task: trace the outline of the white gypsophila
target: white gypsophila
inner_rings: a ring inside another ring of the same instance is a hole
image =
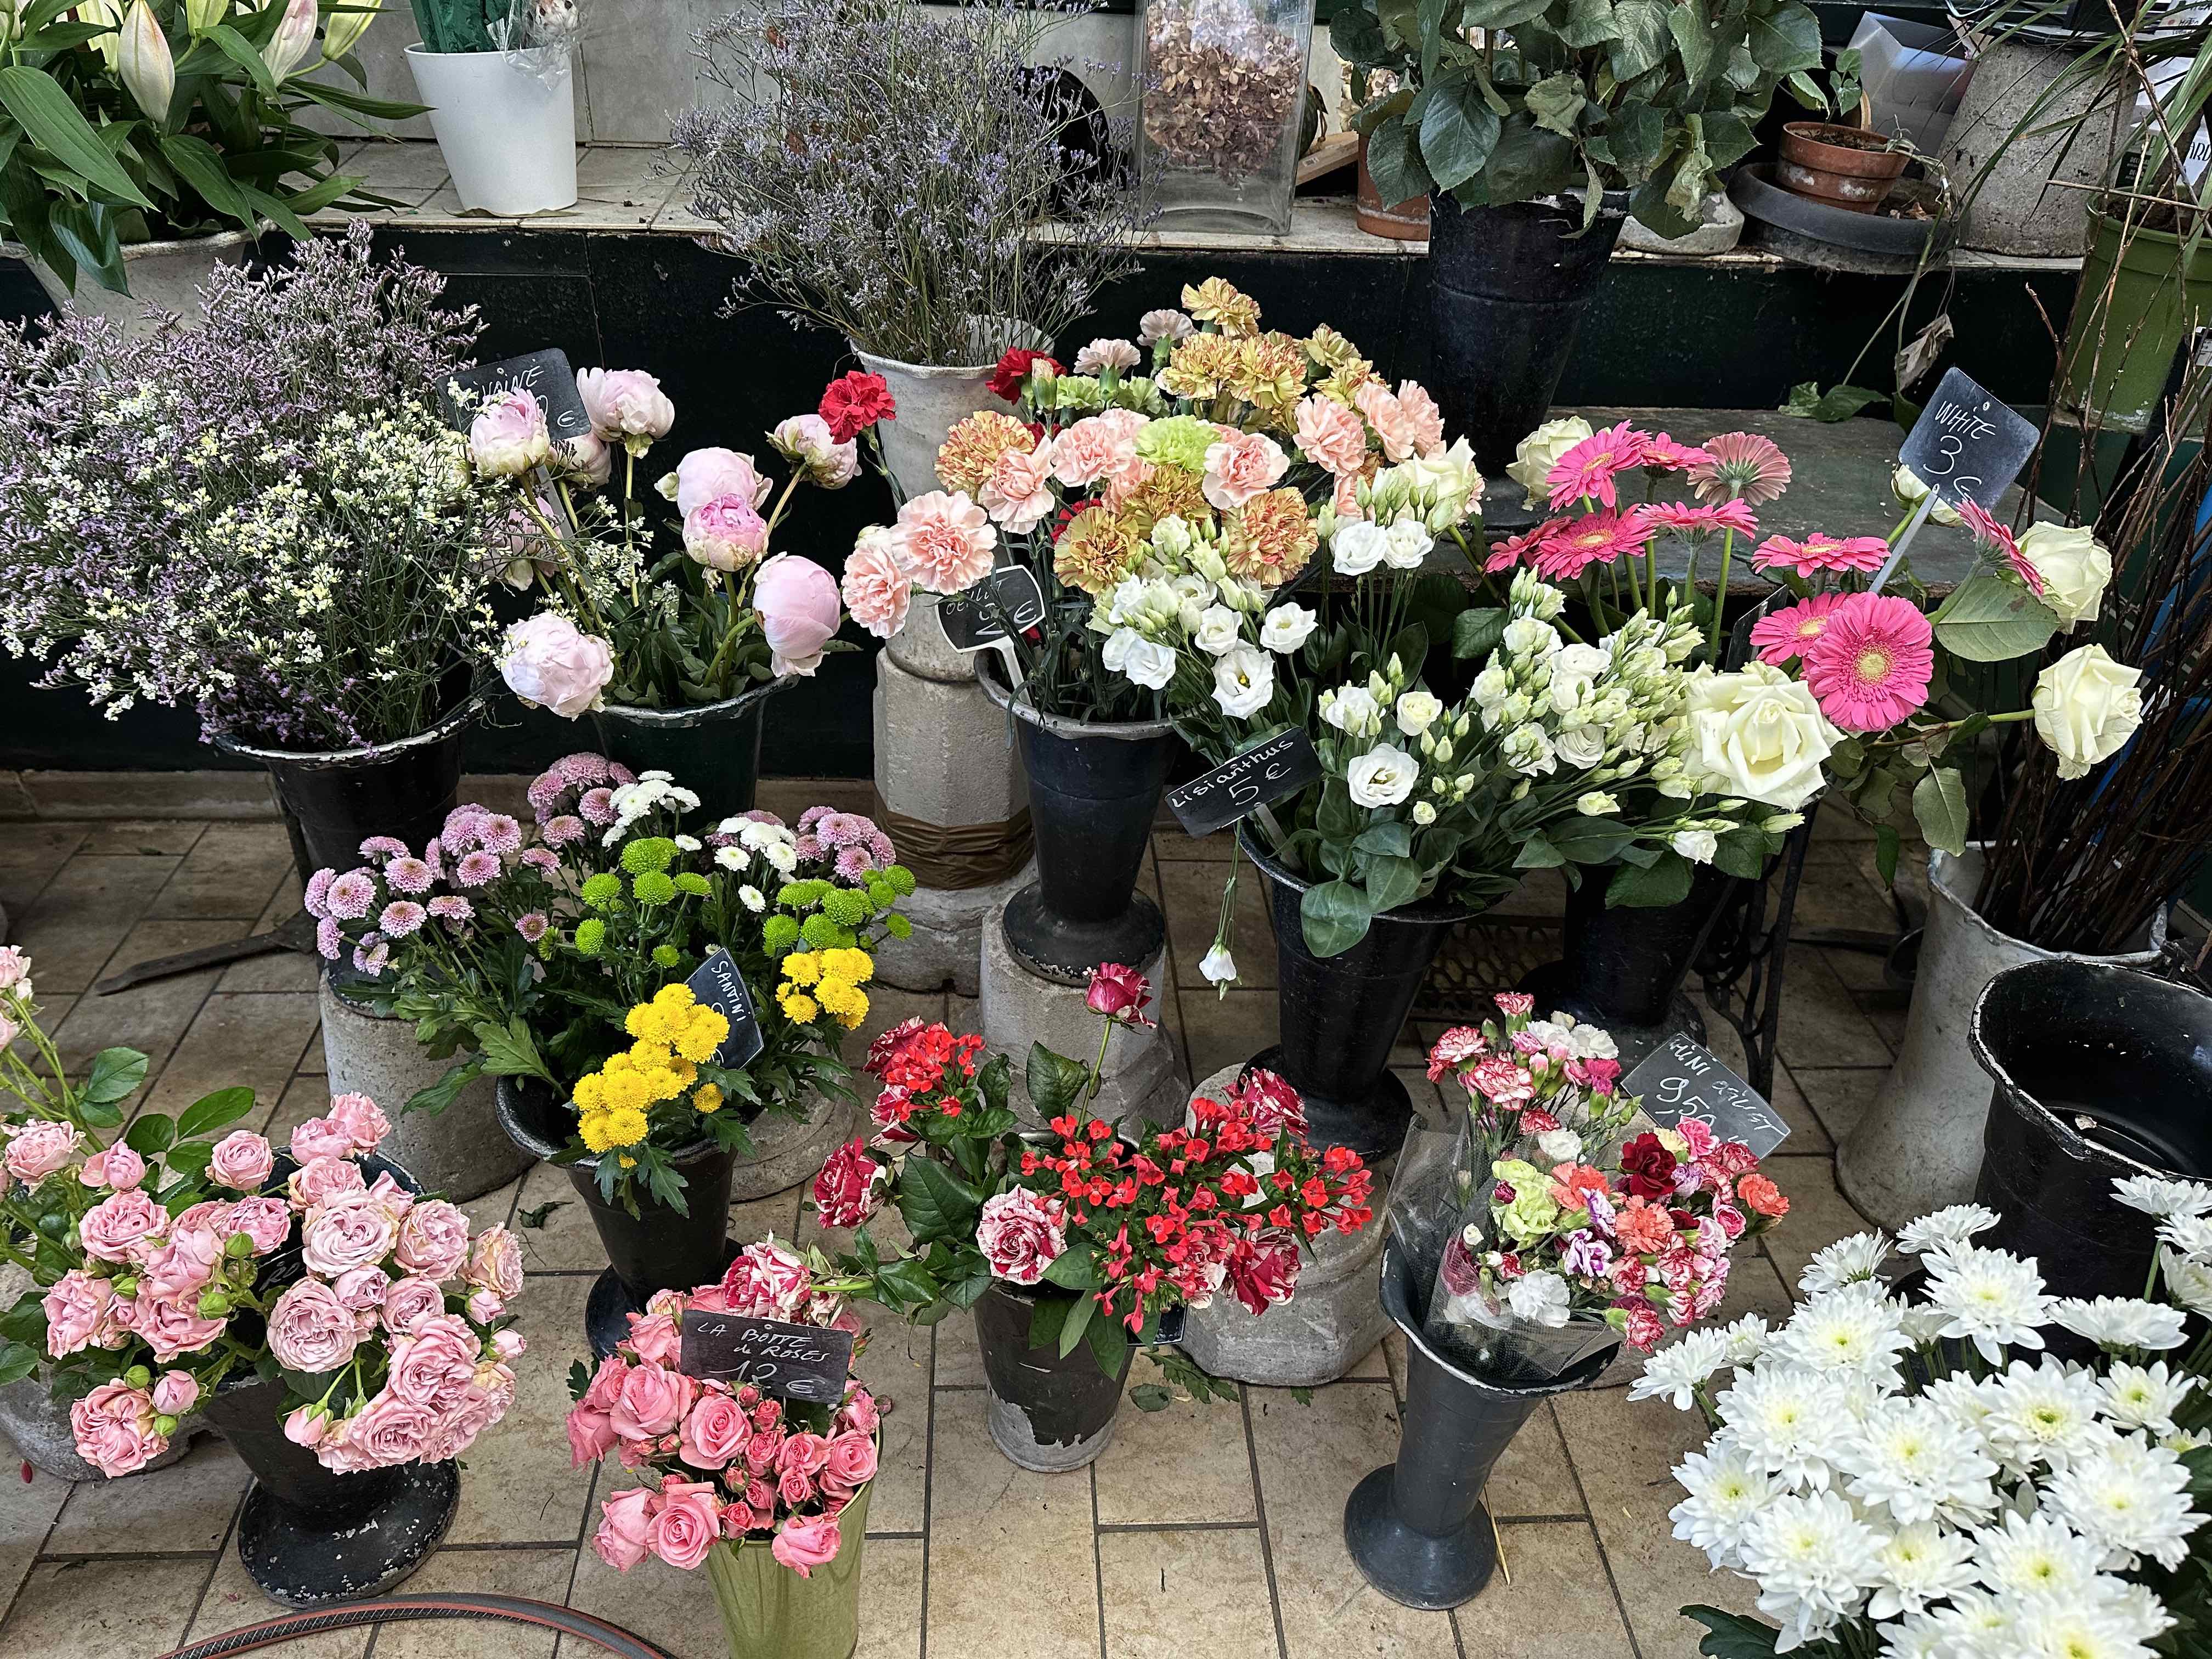
[[[1929,1270],[1928,1300],[1948,1316],[1940,1334],[1949,1338],[1972,1341],[1984,1358],[2002,1364],[2008,1346],[2041,1350],[2045,1343],[2038,1328],[2048,1321],[2050,1300],[2035,1264],[2009,1253],[1962,1244],[1927,1258]]]
[[[2120,1203],[2161,1218],[2179,1215],[2203,1216],[2212,1214],[2212,1185],[2140,1173],[2114,1182],[2114,1196]]]
[[[1904,1396],[1883,1400],[1844,1441],[1836,1457],[1847,1492],[1868,1506],[1881,1505],[1897,1524],[1906,1525],[1939,1521],[1956,1525],[1972,1525],[1987,1520],[1999,1508],[1998,1465],[1986,1455],[1980,1434],[1929,1399]]]
[[[1996,1225],[1998,1218],[1995,1212],[1976,1203],[1950,1206],[1919,1218],[1899,1229],[1898,1249],[1906,1255],[1920,1255],[1945,1249],[1969,1242],[1973,1237]]]
[[[1825,1489],[1832,1476],[1831,1455],[1838,1449],[1848,1408],[1848,1396],[1840,1379],[1779,1361],[1737,1373],[1731,1387],[1717,1396],[1716,1408],[1747,1455],[1791,1485]]]
[[[1541,1270],[1528,1273],[1511,1282],[1506,1300],[1515,1316],[1547,1329],[1564,1328],[1571,1316],[1570,1291],[1565,1278],[1557,1273]]]
[[[2100,1297],[2092,1299],[2061,1298],[2051,1304],[2051,1318],[2057,1324],[2102,1346],[2163,1351],[2180,1346],[2187,1318],[2180,1309],[2132,1297]]]
[[[1877,1551],[1878,1581],[1866,1610],[1877,1621],[1921,1612],[1971,1586],[1975,1578],[1974,1545],[1972,1537],[1928,1521],[1905,1525],[1883,1539]]]
[[[1889,1254],[1890,1243],[1884,1234],[1874,1230],[1847,1236],[1815,1252],[1800,1278],[1799,1289],[1808,1297],[1852,1283],[1873,1279]]]
[[[2041,1489],[2045,1505],[2092,1542],[2108,1551],[2107,1565],[2133,1568],[2138,1558],[2150,1558],[2170,1571],[2178,1568],[2189,1553],[2187,1539],[2209,1517],[2193,1510],[2190,1492],[2191,1472],[2172,1452],[2124,1435],[2055,1474]],[[2115,1563],[2113,1553],[2128,1559]]]
[[[1630,1384],[1629,1399],[1664,1398],[1677,1410],[1687,1410],[1695,1403],[1697,1389],[1729,1363],[1727,1334],[1717,1329],[1707,1327],[1687,1329],[1677,1340],[1653,1352],[1645,1359],[1642,1373]]]
[[[1747,1528],[1739,1550],[1745,1567],[1759,1582],[1759,1609],[1782,1624],[1775,1650],[1778,1654],[1826,1638],[1841,1620],[1860,1611],[1879,1570],[1879,1538],[1841,1495],[1826,1491],[1780,1497],[1759,1513]]]
[[[2014,1358],[2002,1373],[1983,1380],[1977,1390],[1984,1407],[1977,1425],[1991,1453],[2015,1472],[2028,1473],[2041,1466],[2057,1470],[2111,1441],[2117,1432],[2102,1417],[2103,1397],[2097,1374],[2046,1358],[2038,1364]]]
[[[1786,1489],[1726,1434],[1716,1437],[1703,1452],[1690,1453],[1673,1471],[1674,1480],[1691,1495],[1669,1510],[1674,1537],[1705,1552],[1714,1568],[1738,1565],[1743,1534],[1753,1519]]]
[[[1850,1373],[1884,1385],[1895,1383],[1898,1356],[1911,1346],[1895,1310],[1880,1285],[1861,1279],[1813,1297],[1799,1308],[1771,1345],[1776,1354],[1816,1371]]]
[[[2193,1372],[2172,1370],[2162,1359],[2147,1366],[2116,1360],[2100,1380],[2106,1415],[2120,1425],[2169,1436],[2177,1431],[2176,1413],[2200,1384]]]

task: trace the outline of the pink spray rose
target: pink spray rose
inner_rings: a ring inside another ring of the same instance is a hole
[[[133,1305],[131,1331],[151,1346],[156,1364],[167,1364],[182,1354],[204,1349],[222,1333],[228,1322],[223,1318],[201,1316],[197,1310],[198,1291],[189,1291],[179,1300],[143,1292]]]
[[[123,1262],[142,1254],[149,1239],[158,1237],[168,1224],[168,1214],[143,1191],[133,1189],[112,1194],[82,1216],[79,1224],[81,1244],[87,1256],[109,1262]]]
[[[754,599],[761,616],[763,635],[772,651],[771,671],[778,678],[813,675],[821,665],[824,646],[836,630],[842,617],[838,584],[827,570],[808,559],[784,553],[762,565],[755,580]]]
[[[578,390],[596,435],[607,443],[623,441],[633,455],[641,454],[655,441],[666,436],[675,420],[675,410],[656,377],[641,370],[617,370],[594,368],[580,370],[575,376]]]
[[[410,1333],[394,1340],[386,1389],[395,1397],[441,1413],[449,1410],[471,1385],[482,1346],[465,1322],[454,1316],[441,1315],[420,1322]]]
[[[417,1460],[429,1444],[438,1427],[436,1413],[422,1405],[398,1395],[387,1386],[348,1421],[343,1437],[357,1459],[365,1461],[368,1467],[388,1467]],[[328,1467],[332,1463],[326,1449],[319,1449],[319,1455]]]
[[[852,1392],[837,1411],[834,1426],[842,1433],[854,1431],[872,1436],[880,1423],[880,1413],[873,1396],[867,1389],[855,1385]]]
[[[387,1116],[369,1097],[356,1092],[333,1097],[326,1119],[348,1134],[353,1152],[369,1153],[391,1132],[392,1125]]]
[[[878,1473],[878,1455],[872,1433],[847,1432],[842,1433],[830,1442],[822,1473],[825,1489],[851,1493],[867,1483]]]
[[[732,572],[750,567],[766,554],[769,535],[768,525],[750,501],[741,495],[727,495],[705,501],[685,515],[682,529],[686,552],[697,563],[717,571]]]
[[[523,1273],[520,1244],[514,1234],[502,1224],[494,1224],[477,1235],[461,1276],[465,1282],[491,1291],[507,1301],[516,1297],[523,1290]]]
[[[662,1503],[652,1519],[649,1545],[654,1553],[670,1565],[686,1571],[698,1567],[720,1536],[720,1515],[712,1483],[684,1481],[671,1474],[662,1484]]]
[[[50,1358],[59,1358],[90,1347],[112,1348],[122,1345],[126,1334],[118,1322],[116,1303],[112,1283],[73,1268],[46,1291],[41,1301],[47,1319],[46,1344]]]
[[[118,1192],[137,1188],[143,1182],[147,1168],[142,1157],[131,1148],[118,1143],[88,1158],[80,1173],[80,1181],[88,1188],[106,1187]]]
[[[984,510],[964,494],[932,491],[909,500],[901,507],[890,535],[893,556],[917,585],[930,592],[945,594],[960,592],[984,578],[991,570],[998,536]]]
[[[349,1193],[366,1192],[366,1182],[359,1165],[349,1158],[325,1156],[307,1160],[289,1179],[287,1188],[293,1206],[301,1210],[313,1210]]]
[[[711,1393],[702,1395],[683,1424],[679,1455],[684,1462],[701,1470],[719,1470],[741,1454],[751,1431],[750,1421],[743,1409],[727,1395]]]
[[[617,1441],[606,1412],[590,1410],[580,1403],[569,1411],[565,1425],[574,1467],[580,1467],[599,1460],[614,1449]]]
[[[641,1365],[632,1368],[623,1378],[621,1391],[609,1414],[617,1434],[626,1439],[650,1438],[672,1431],[684,1418],[698,1394],[696,1382],[679,1372],[654,1365]]]
[[[218,1184],[246,1193],[257,1192],[273,1170],[274,1153],[267,1139],[250,1131],[238,1130],[227,1136],[215,1146],[208,1166],[209,1177]]]
[[[162,1415],[181,1417],[191,1410],[199,1399],[200,1391],[198,1382],[187,1372],[173,1370],[163,1374],[155,1382],[151,1394],[151,1401],[155,1410]]]
[[[393,1249],[396,1227],[386,1212],[366,1193],[343,1194],[310,1212],[302,1228],[302,1259],[309,1272],[332,1278],[351,1268],[380,1262]]]
[[[1239,433],[1209,446],[1205,453],[1205,473],[1201,489],[1206,499],[1218,509],[1237,507],[1274,486],[1288,470],[1288,456],[1270,439],[1260,434]]]
[[[608,1565],[625,1572],[645,1559],[650,1552],[652,1511],[660,1495],[652,1489],[641,1487],[625,1491],[602,1503],[602,1521],[592,1541],[597,1553]]]
[[[517,389],[482,404],[473,417],[467,443],[470,459],[480,472],[491,476],[517,476],[550,459],[551,447],[544,407],[533,394]]]
[[[759,474],[750,457],[721,447],[708,447],[690,452],[683,458],[675,472],[662,478],[658,486],[660,495],[675,503],[680,514],[688,518],[696,508],[719,497],[736,496],[757,507],[764,501],[773,484]]]
[[[349,1359],[362,1338],[356,1319],[327,1284],[308,1278],[287,1287],[269,1312],[268,1340],[271,1353],[287,1368],[312,1375],[330,1370]]]
[[[70,1407],[72,1435],[79,1455],[109,1477],[133,1473],[167,1449],[167,1440],[155,1429],[155,1409],[149,1395],[118,1381],[100,1385]]]
[[[82,1136],[70,1124],[59,1121],[35,1121],[26,1125],[8,1143],[3,1163],[8,1172],[28,1185],[35,1185],[69,1164],[83,1147]]]
[[[855,622],[877,638],[889,639],[904,628],[910,606],[911,582],[890,550],[890,532],[880,526],[872,526],[862,531],[845,563],[841,588],[843,603]]]
[[[1033,1285],[1041,1280],[1048,1266],[1066,1249],[1063,1207],[1058,1200],[1042,1196],[1024,1188],[1015,1188],[989,1199],[983,1203],[977,1229],[977,1243],[995,1276],[1015,1285]]]
[[[842,1540],[837,1522],[825,1518],[792,1520],[775,1535],[770,1548],[774,1559],[804,1578],[811,1576],[811,1569],[829,1565],[836,1557]]]
[[[312,1448],[319,1444],[327,1433],[331,1425],[330,1418],[314,1407],[304,1405],[295,1409],[284,1419],[283,1431],[288,1439],[303,1447]]]
[[[613,674],[613,653],[605,640],[580,632],[567,617],[545,611],[507,629],[499,666],[503,680],[526,706],[547,708],[561,717],[572,720],[600,705],[604,689]]]
[[[468,1218],[455,1206],[444,1200],[430,1200],[416,1204],[398,1227],[393,1250],[394,1262],[410,1273],[441,1281],[459,1272],[468,1254],[470,1241]]]
[[[344,1158],[351,1157],[356,1151],[350,1133],[328,1115],[308,1119],[293,1129],[289,1140],[289,1153],[296,1163],[304,1165],[316,1158],[325,1157]]]
[[[284,1199],[273,1196],[258,1196],[242,1199],[230,1207],[229,1224],[232,1233],[247,1236],[256,1255],[266,1255],[282,1246],[289,1237],[293,1218],[290,1206]]]
[[[506,1310],[506,1301],[495,1293],[483,1289],[476,1289],[470,1291],[465,1299],[465,1309],[468,1318],[479,1325],[489,1325],[501,1317]]]
[[[331,1283],[331,1288],[340,1303],[356,1314],[381,1312],[392,1283],[380,1266],[367,1266],[349,1270],[338,1275]]]
[[[679,1364],[682,1332],[677,1317],[668,1312],[634,1316],[626,1343],[639,1362],[673,1369]]]

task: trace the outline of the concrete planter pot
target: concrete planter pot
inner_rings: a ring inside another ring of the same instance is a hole
[[[975,361],[966,365],[942,366],[909,363],[871,354],[854,342],[853,348],[865,371],[883,377],[896,404],[896,415],[876,428],[896,497],[902,501],[938,489],[935,459],[951,428],[978,410],[1012,414],[1013,406],[990,392],[988,384],[1004,351],[1020,345],[1043,349],[1050,344],[1032,328],[1014,319],[977,318],[970,325]]]
[[[1972,1200],[1982,1162],[1991,1089],[1968,1043],[1969,1021],[1985,988],[2000,972],[2027,963],[2068,959],[2143,966],[2155,961],[2165,936],[2164,911],[2154,921],[2146,950],[2108,958],[2079,957],[2043,950],[1997,931],[1971,908],[1984,869],[1984,849],[1975,845],[1960,857],[1934,852],[1929,860],[1930,905],[1904,1042],[1871,1108],[1839,1147],[1837,1174],[1843,1190],[1863,1212],[1891,1231],[1934,1209]]]
[[[22,1459],[45,1473],[68,1481],[99,1481],[109,1479],[76,1454],[68,1406],[53,1401],[46,1379],[35,1375],[0,1387],[0,1438],[12,1443]],[[183,1420],[166,1450],[135,1473],[143,1474],[169,1466],[185,1456],[194,1437],[207,1426],[197,1414]]]
[[[97,279],[80,267],[74,291],[58,275],[18,244],[0,241],[0,252],[25,261],[58,309],[103,317],[127,338],[144,337],[155,332],[158,325],[145,315],[149,305],[189,318],[198,311],[200,292],[218,266],[243,264],[254,241],[250,233],[240,230],[204,237],[143,243],[122,249],[129,294],[116,294],[100,286]]]

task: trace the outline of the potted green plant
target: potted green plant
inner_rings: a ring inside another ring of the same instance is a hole
[[[185,312],[215,264],[238,263],[266,223],[307,240],[306,216],[333,204],[351,204],[360,179],[337,172],[340,141],[301,123],[311,105],[363,123],[415,114],[414,107],[307,78],[306,72],[331,62],[362,78],[353,49],[378,13],[370,0],[318,6],[317,0],[37,0],[0,15],[8,54],[0,73],[0,214],[9,252],[25,259],[58,307],[74,300],[127,330],[142,327],[144,302]]]

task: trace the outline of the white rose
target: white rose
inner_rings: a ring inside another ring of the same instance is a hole
[[[1376,525],[1363,520],[1354,520],[1340,525],[1332,543],[1332,565],[1336,573],[1358,577],[1372,570],[1383,560],[1389,550],[1388,532]]]
[[[1892,474],[1893,493],[1900,506],[1909,508],[1916,507],[1929,492],[1929,486],[1908,466],[1900,464]],[[1963,522],[1956,509],[1939,498],[1929,516],[1938,524],[1954,526]]]
[[[1505,468],[1506,475],[1523,487],[1526,506],[1533,508],[1547,502],[1549,493],[1547,479],[1551,469],[1567,451],[1595,434],[1589,422],[1579,417],[1569,416],[1547,421],[1516,445],[1516,459]]]
[[[1395,710],[1396,724],[1402,733],[1411,737],[1419,737],[1443,714],[1443,705],[1438,698],[1429,693],[1417,690],[1406,693],[1398,699]]]
[[[1408,520],[1394,524],[1385,533],[1386,546],[1382,556],[1385,562],[1392,568],[1408,571],[1419,569],[1434,544],[1433,538],[1419,522]]]
[[[2115,662],[2100,645],[2079,647],[2039,673],[2032,699],[2036,732],[2058,757],[2061,779],[2076,779],[2123,748],[2142,722],[2141,670]]]
[[[1809,688],[1769,665],[1753,660],[1735,674],[1698,673],[1689,681],[1685,712],[1692,742],[1685,762],[1720,791],[1786,810],[1799,808],[1823,786],[1823,764],[1842,736],[1823,716]]]
[[[1298,650],[1317,626],[1317,615],[1310,610],[1297,603],[1285,603],[1267,611],[1260,633],[1261,644],[1271,651],[1286,654]]]
[[[1549,1164],[1572,1163],[1580,1158],[1583,1144],[1581,1137],[1571,1129],[1559,1128],[1540,1133],[1536,1139],[1537,1146]]]
[[[1669,845],[1674,851],[1692,862],[1700,864],[1711,864],[1717,850],[1717,842],[1716,835],[1709,830],[1682,830],[1670,837]]]
[[[1565,1280],[1559,1274],[1545,1270],[1528,1273],[1511,1283],[1506,1299],[1515,1316],[1542,1328],[1557,1328],[1567,1325],[1570,1316],[1570,1292]]]
[[[1354,733],[1380,724],[1380,710],[1376,700],[1366,688],[1355,684],[1347,684],[1336,690],[1324,708],[1323,718],[1327,722],[1348,733]]]
[[[1267,706],[1274,693],[1273,659],[1265,653],[1249,645],[1237,645],[1216,661],[1213,697],[1225,713],[1235,718],[1248,718]]]
[[[2044,580],[2043,601],[2069,630],[2081,621],[2098,618],[2102,595],[2112,578],[2112,562],[2108,550],[2087,526],[2067,527],[2047,522],[2037,522],[2018,538],[2020,551]]]
[[[1393,806],[1407,799],[1418,779],[1419,763],[1413,757],[1390,744],[1382,744],[1352,762],[1347,769],[1347,784],[1351,798],[1357,805],[1371,808]]]
[[[1561,729],[1553,740],[1554,751],[1560,762],[1573,769],[1585,769],[1601,764],[1606,757],[1606,743],[1603,729],[1594,726],[1581,726]]]
[[[1193,633],[1194,641],[1200,648],[1218,658],[1225,654],[1240,642],[1240,632],[1237,612],[1224,606],[1215,605],[1206,608],[1200,615],[1198,627]]]

